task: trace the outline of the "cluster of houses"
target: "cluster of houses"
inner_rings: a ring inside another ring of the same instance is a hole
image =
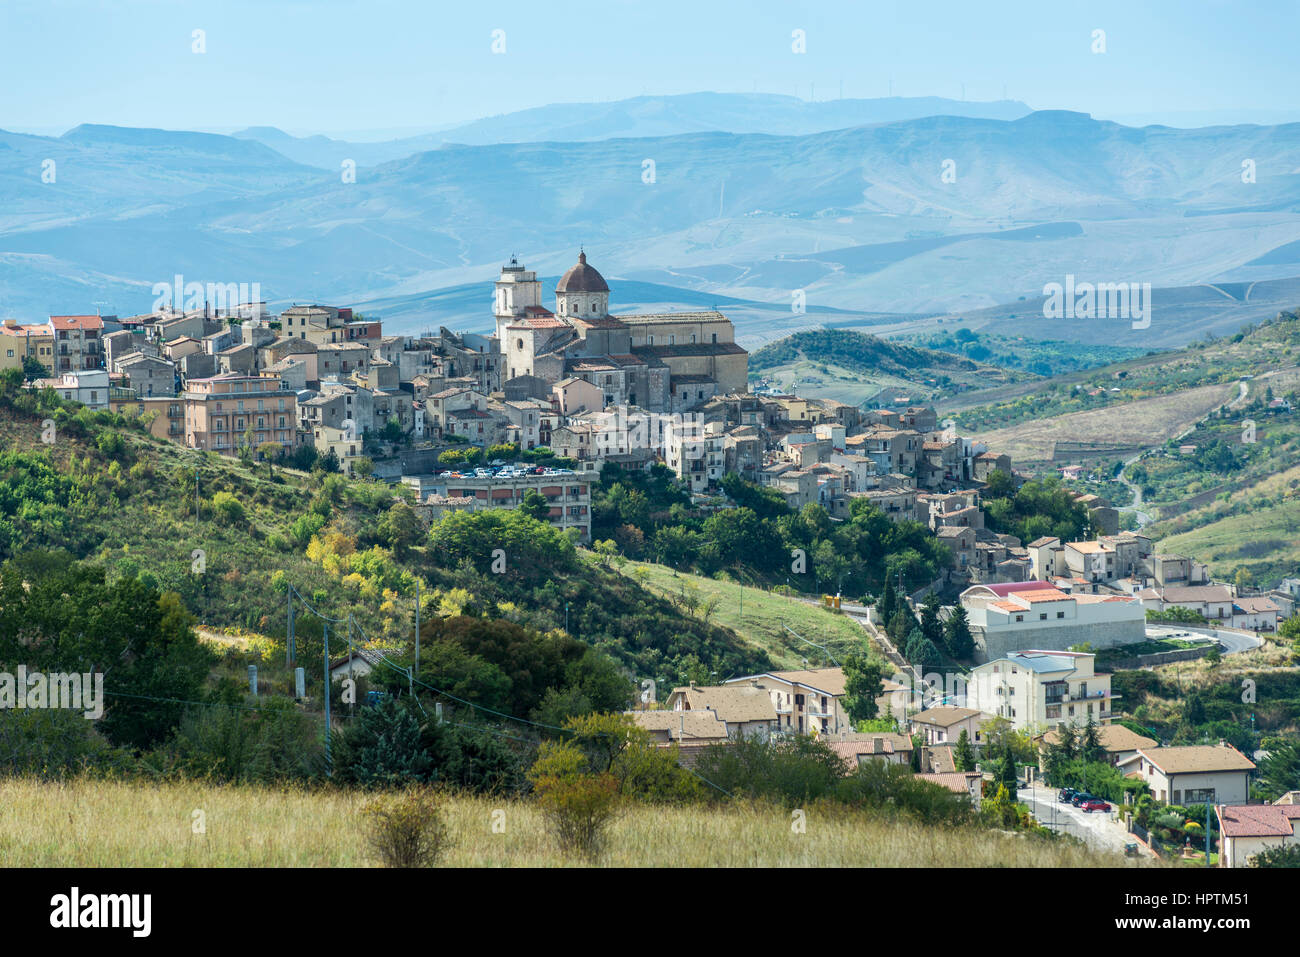
[[[1229,744],[1162,747],[1158,741],[1111,722],[1116,712],[1109,676],[1093,670],[1094,655],[1033,650],[1014,653],[974,668],[959,698],[962,704],[947,703],[948,697],[915,712],[908,706],[919,699],[898,678],[885,681],[877,712],[893,718],[900,732],[856,732],[844,708],[845,678],[840,668],[769,672],[736,678],[711,687],[692,684],[675,688],[666,702],[628,713],[661,747],[677,746],[679,762],[692,767],[705,747],[726,744],[738,737],[807,734],[820,738],[841,758],[846,775],[865,762],[876,761],[918,768],[917,776],[969,797],[978,809],[987,771],[979,767],[959,770],[955,750],[964,733],[977,759],[985,743],[984,726],[1003,717],[1017,730],[1028,730],[1038,742],[1041,772],[1050,746],[1059,744],[1063,727],[1081,728],[1092,723],[1107,761],[1135,781],[1145,782],[1159,804],[1182,806],[1207,803],[1215,805],[1222,838],[1221,867],[1246,867],[1251,857],[1267,847],[1300,845],[1300,792],[1293,792],[1272,804],[1249,804],[1249,780],[1257,765]]]
[[[590,483],[610,461],[632,469],[663,462],[695,493],[709,493],[728,472],[779,490],[793,508],[820,502],[834,517],[847,517],[853,498],[867,498],[896,520],[919,517],[945,536],[949,527],[974,528],[986,574],[994,575],[1008,549],[971,517],[978,493],[956,491],[982,482],[993,469],[1011,470],[1010,459],[939,428],[932,408],[868,411],[830,400],[748,392],[748,352],[734,341],[734,324],[718,311],[612,315],[607,282],[582,254],[555,286],[553,309],[543,305],[542,281],[512,257],[494,284],[493,334],[385,335],[382,322],[333,305],[293,305],[275,315],[262,303],[211,304],[184,311],[166,307],[138,316],[56,316],[39,325],[0,324],[0,367],[40,363],[49,374],[35,383],[91,407],[147,417],[154,436],[226,455],[311,445],[351,474],[362,458],[379,478],[412,486],[430,517],[455,509],[516,506],[530,487],[548,496],[556,524],[590,535]],[[572,470],[446,469],[439,455],[469,446],[548,450],[577,464]],[[953,572],[969,564],[963,554]]]
[[[894,521],[919,520],[951,549],[945,584],[973,585],[964,597],[982,654],[994,657],[1010,647],[1065,648],[1086,640],[1098,648],[1142,639],[1141,610],[1181,605],[1232,627],[1269,631],[1294,610],[1294,589],[1249,596],[1207,579],[1204,564],[1154,553],[1150,538],[1118,530],[1118,512],[1097,495],[1075,495],[1088,511],[1093,539],[1074,543],[1046,537],[1027,544],[987,528],[980,493],[993,471],[1012,472],[1011,458],[940,424],[932,407],[866,410],[829,399],[748,391],[748,352],[735,342],[733,323],[718,311],[612,315],[609,285],[583,254],[555,285],[554,308],[543,306],[542,281],[512,257],[493,286],[493,334],[384,335],[382,322],[341,306],[293,305],[274,315],[261,303],[209,304],[185,312],[167,308],[135,317],[55,316],[41,324],[0,323],[0,368],[39,362],[51,375],[36,382],[86,406],[147,417],[154,436],[226,455],[312,445],[351,475],[363,459],[376,477],[410,486],[426,519],[466,508],[516,507],[531,489],[547,497],[552,523],[590,538],[591,483],[608,462],[632,469],[662,462],[694,493],[708,495],[728,473],[778,491],[793,509],[819,503],[834,520],[847,518],[854,500],[866,499]],[[500,460],[481,468],[447,467],[440,455],[469,447],[548,450],[575,463],[572,469],[524,469]]]

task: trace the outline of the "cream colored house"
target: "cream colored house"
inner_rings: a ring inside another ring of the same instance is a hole
[[[852,731],[852,723],[841,705],[845,689],[845,678],[841,668],[825,668],[821,669],[773,672],[737,678],[724,683],[725,686],[747,685],[765,690],[770,695],[779,730],[804,734],[819,733],[839,734]]]
[[[1231,868],[1249,867],[1253,856],[1267,849],[1289,846],[1300,846],[1300,805],[1276,803],[1269,805],[1216,806],[1221,838],[1220,866]]]
[[[752,686],[700,686],[692,685],[675,688],[667,704],[671,711],[711,711],[726,724],[728,732],[743,736],[765,736],[775,727],[777,715],[767,690]]]
[[[1095,655],[1088,653],[1031,651],[1009,653],[972,669],[968,692],[970,706],[1009,720],[1017,730],[1042,731],[1064,725],[1108,724],[1112,717],[1114,699],[1108,674],[1097,674],[1094,669]]]
[[[972,746],[983,743],[981,730],[984,723],[994,716],[976,709],[944,706],[925,710],[909,717],[909,727],[912,734],[920,734],[928,745],[957,743],[962,731],[966,731]]]
[[[1232,746],[1222,742],[1217,746],[1183,746],[1163,748],[1139,748],[1134,756],[1118,764],[1120,770],[1147,782],[1155,799],[1165,804],[1184,805],[1208,802],[1226,805],[1244,804],[1249,797],[1248,782],[1250,773],[1257,766]]]

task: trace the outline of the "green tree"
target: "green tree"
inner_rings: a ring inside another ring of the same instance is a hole
[[[887,667],[879,660],[860,651],[852,654],[844,661],[845,693],[842,704],[855,726],[860,722],[876,718],[878,712],[877,699],[884,693],[883,682]]]
[[[365,787],[398,787],[414,781],[423,782],[436,778],[433,759],[424,745],[420,719],[413,708],[390,698],[375,707],[361,709],[338,737],[333,755],[335,775],[341,781]]]
[[[1267,756],[1261,759],[1259,765],[1259,783],[1260,789],[1268,799],[1275,799],[1289,791],[1300,790],[1300,741],[1291,739],[1279,741],[1269,746]]]
[[[120,578],[108,585],[104,566],[77,563],[66,553],[33,551],[0,565],[0,668],[11,673],[21,663],[31,671],[102,674],[105,712],[96,727],[114,744],[147,749],[167,737],[179,723],[187,701],[200,700],[213,656],[194,634],[193,619],[175,592],[160,593],[138,578]]]
[[[973,657],[975,648],[967,614],[963,605],[959,602],[954,607],[943,627],[943,643],[950,657],[956,660],[967,661]]]
[[[425,526],[411,506],[402,501],[391,506],[380,520],[376,530],[381,541],[388,545],[399,560],[406,560],[411,548],[418,544],[426,535]]]
[[[525,491],[519,506],[519,511],[526,516],[537,521],[547,521],[550,513],[550,505],[545,496],[535,489],[530,488]]]
[[[973,771],[976,759],[975,753],[967,732],[964,728],[960,734],[954,750],[954,766],[958,772]]]

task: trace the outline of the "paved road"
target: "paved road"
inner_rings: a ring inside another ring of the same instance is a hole
[[[1068,804],[1059,803],[1056,799],[1056,790],[1039,785],[1018,790],[1018,799],[1029,807],[1040,824],[1084,840],[1089,846],[1099,850],[1123,853],[1126,844],[1135,839],[1118,820],[1116,812],[1085,812]]]
[[[1231,654],[1254,649],[1263,646],[1265,639],[1257,634],[1247,634],[1236,631],[1219,630],[1211,627],[1203,627],[1174,623],[1165,626],[1174,629],[1185,630],[1196,634],[1216,638],[1223,647],[1223,654]]]

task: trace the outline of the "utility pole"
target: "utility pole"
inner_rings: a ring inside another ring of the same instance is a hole
[[[415,633],[414,652],[414,658],[410,683],[410,692],[413,697],[413,674],[415,670],[418,670],[420,658],[420,581],[417,576],[416,583]],[[567,619],[566,621],[566,632],[567,630]]]
[[[287,665],[292,668],[295,664],[296,652],[295,647],[294,628],[293,588],[290,584],[287,589]]]
[[[323,625],[324,633],[323,649],[324,663],[324,693],[325,739],[325,757],[327,769],[327,776],[332,777],[332,758],[330,736],[330,695],[331,689],[329,669],[328,625],[326,621]]]
[[[1212,802],[1206,801],[1206,808],[1205,837],[1206,842],[1205,847],[1205,865],[1207,868],[1211,866],[1211,806]]]

